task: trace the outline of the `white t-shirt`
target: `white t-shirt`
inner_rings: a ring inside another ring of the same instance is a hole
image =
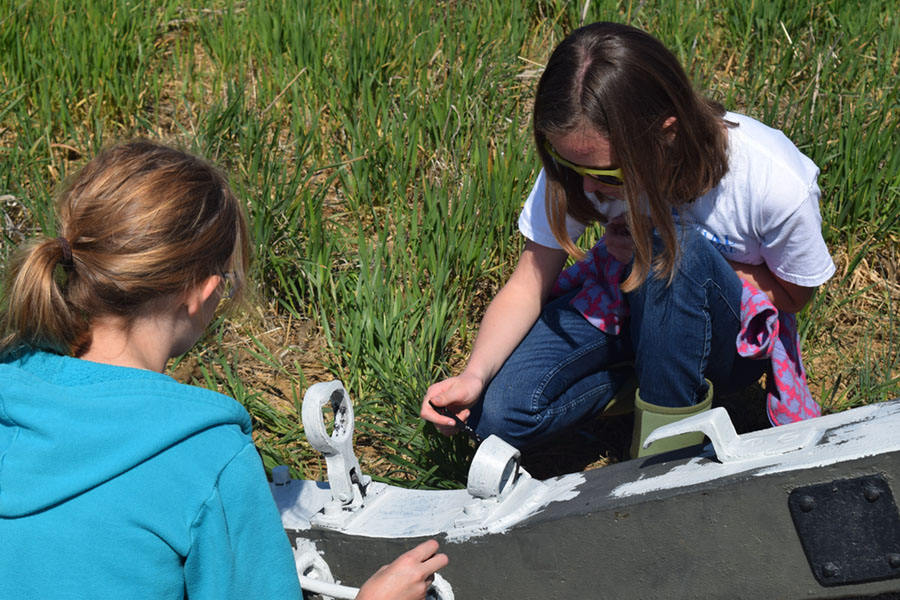
[[[739,126],[727,128],[729,136],[729,170],[717,186],[681,210],[680,222],[693,225],[729,260],[753,265],[764,264],[781,279],[804,287],[815,287],[828,280],[836,269],[821,233],[821,216],[819,210],[820,191],[816,182],[819,170],[813,162],[799,151],[784,134],[749,117],[728,112],[725,119]],[[519,217],[519,229],[528,239],[547,247],[560,248],[550,229],[544,205],[546,177],[542,169]],[[567,217],[567,230],[573,242],[581,236],[587,226]]]

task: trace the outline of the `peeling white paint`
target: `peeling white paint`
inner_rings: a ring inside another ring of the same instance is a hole
[[[900,451],[900,401],[876,404],[801,422],[739,436],[743,442],[764,447],[779,446],[781,440],[797,437],[810,437],[813,441],[799,449],[772,456],[760,456],[724,463],[708,458],[694,458],[685,464],[674,467],[663,475],[642,478],[618,486],[611,492],[611,496],[620,498],[705,483],[718,479],[745,473],[754,476],[804,469],[816,468],[889,452]]]

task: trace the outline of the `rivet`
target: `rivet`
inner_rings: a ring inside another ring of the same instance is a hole
[[[863,492],[866,499],[870,502],[874,502],[880,498],[881,492],[879,488],[870,482],[863,487]]]
[[[807,513],[811,511],[815,508],[815,501],[813,497],[806,495],[808,496],[802,496],[799,501],[799,506],[802,511]]]
[[[834,562],[830,562],[825,564],[822,568],[822,572],[823,576],[827,578],[831,578],[837,576],[839,572],[838,566]]]
[[[900,554],[896,553],[892,553],[887,556],[888,560],[889,567],[896,569],[900,568]]]

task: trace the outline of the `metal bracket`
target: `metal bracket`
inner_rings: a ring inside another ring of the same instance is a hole
[[[725,408],[717,407],[707,411],[658,428],[648,435],[642,447],[647,448],[656,440],[687,433],[703,432],[712,443],[717,459],[723,463],[727,463],[783,454],[805,447],[817,437],[818,433],[814,428],[796,427],[789,425],[779,428],[780,433],[774,441],[769,432],[765,431],[762,436],[751,433],[739,436],[736,432]]]
[[[326,456],[330,491],[307,485],[313,482],[292,482],[286,469],[274,469],[272,488],[284,520],[287,515],[301,530],[312,526],[347,532],[353,535],[378,535],[371,532],[400,526],[404,537],[431,536],[443,531],[450,540],[504,530],[533,514],[547,504],[567,497],[585,478],[573,475],[560,477],[549,483],[533,479],[527,471],[521,468],[519,451],[496,436],[490,436],[479,446],[470,468],[467,490],[418,491],[404,489],[372,481],[370,477],[363,475],[352,447],[353,411],[349,397],[340,381],[312,385],[305,395],[302,408],[303,425],[310,444]],[[298,496],[303,496],[306,502],[304,509],[289,512],[277,498],[286,498],[285,503],[299,504]],[[333,422],[324,418],[323,411],[330,407],[334,414]],[[330,436],[325,423],[331,423],[333,430]],[[410,515],[418,516],[414,522],[410,523]],[[427,522],[420,517],[428,514]]]
[[[788,504],[794,524],[814,577],[823,587],[887,579],[900,578],[900,515],[887,482],[881,474],[797,488],[790,493]]]
[[[327,472],[333,500],[331,504],[325,507],[326,515],[339,513],[342,508],[355,508],[362,505],[366,494],[366,489],[371,481],[369,476],[363,475],[353,449],[354,414],[352,404],[345,389],[340,381],[317,383],[310,387],[305,394],[302,407],[302,420],[307,438],[311,445],[326,457]],[[328,435],[323,410],[329,404],[334,416],[332,434]]]
[[[498,437],[493,435],[482,442],[478,449],[468,472],[467,490],[473,497],[485,499],[492,498],[499,498],[513,488],[520,474],[520,463],[521,455],[518,450]]]

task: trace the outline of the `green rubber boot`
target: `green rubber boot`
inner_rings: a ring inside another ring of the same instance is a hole
[[[660,427],[711,409],[713,394],[713,384],[707,380],[709,388],[706,398],[697,405],[685,407],[666,407],[654,405],[645,402],[641,399],[639,389],[635,394],[635,417],[631,450],[631,458],[644,457],[699,444],[703,442],[705,435],[701,432],[685,434],[656,441],[647,449],[643,449],[643,442],[652,431]]]
[[[614,417],[624,415],[634,411],[635,396],[637,391],[638,384],[636,374],[633,373],[633,367],[631,363],[624,363],[610,368],[610,370],[627,368],[632,373],[628,380],[623,384],[610,401],[604,408],[600,416],[605,417]]]

